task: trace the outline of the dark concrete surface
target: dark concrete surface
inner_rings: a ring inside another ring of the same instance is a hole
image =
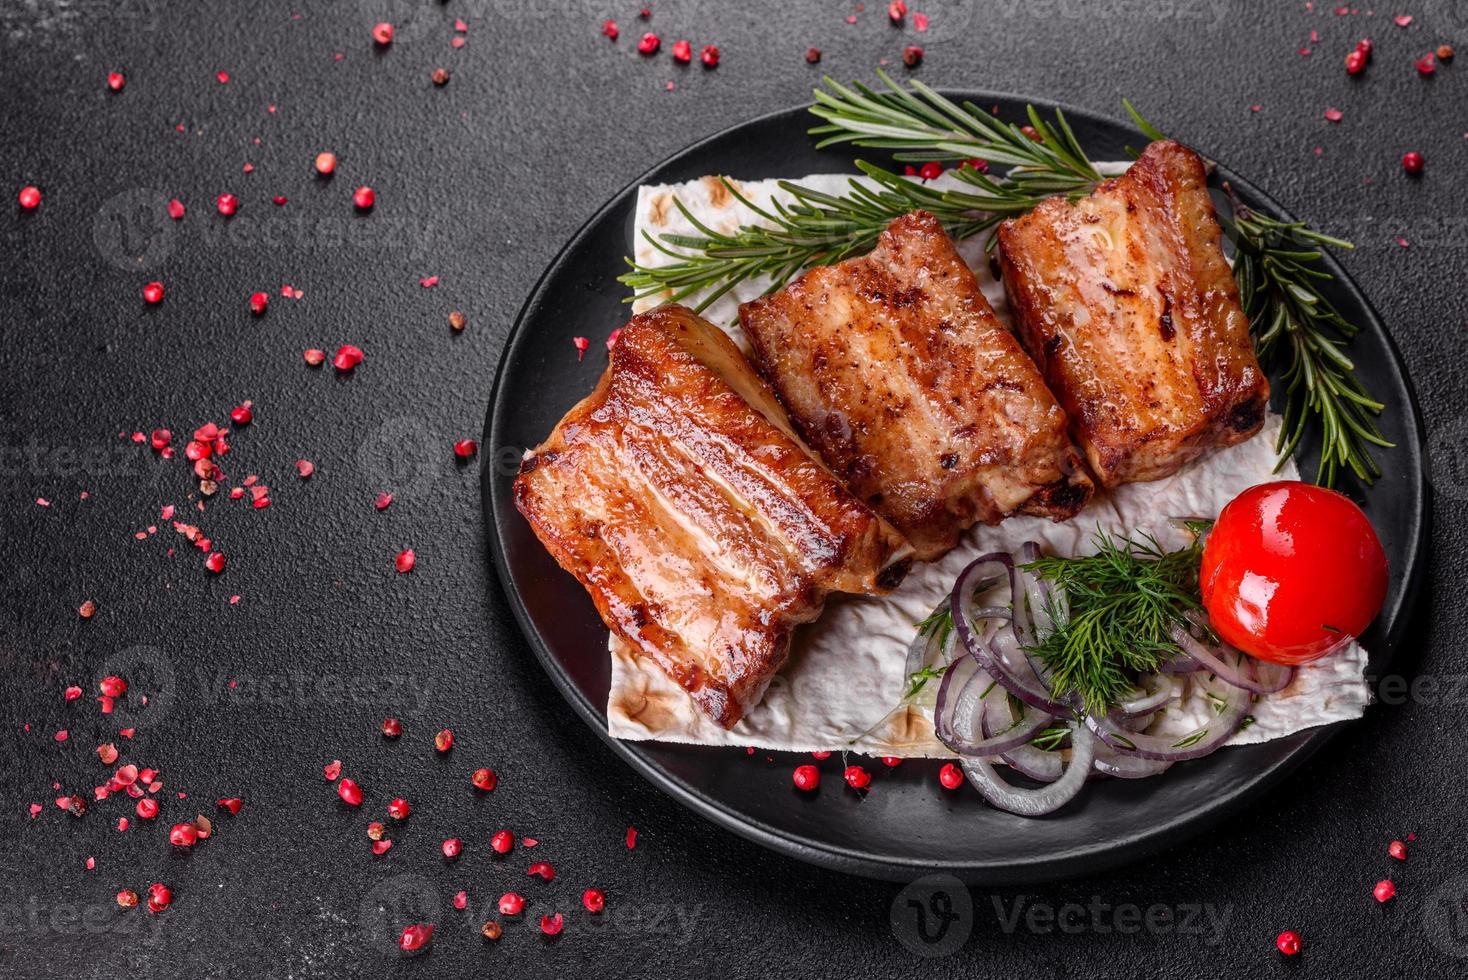
[[[1464,817],[1463,546],[1468,478],[1466,404],[1468,116],[1468,9],[1453,0],[1424,0],[1338,17],[1329,3],[915,1],[932,19],[923,37],[889,27],[881,3],[803,3],[667,0],[644,26],[631,3],[378,0],[326,3],[4,0],[0,16],[0,640],[0,977],[680,976],[689,975],[1132,977],[1461,975],[1468,960],[1468,818]],[[562,242],[610,195],[664,155],[729,124],[807,99],[820,71],[860,79],[912,42],[927,50],[918,76],[933,85],[1015,91],[1118,115],[1127,95],[1164,129],[1251,178],[1292,210],[1359,243],[1345,261],[1400,343],[1426,414],[1433,482],[1433,558],[1418,630],[1380,704],[1235,825],[1106,877],[970,895],[963,946],[943,958],[919,958],[899,888],[799,866],[717,830],[642,783],[583,728],[530,657],[486,561],[477,464],[456,465],[451,443],[480,433],[496,359],[520,303]],[[226,489],[200,514],[188,469],[118,435],[169,427],[176,442],[250,398],[256,419],[230,436]],[[75,819],[52,802],[105,781],[100,742],[161,773],[161,816],[148,823],[115,797]],[[386,857],[373,858],[365,828],[395,794],[416,804]],[[482,911],[512,887],[532,902],[496,945],[476,934]],[[159,513],[170,502],[230,559],[219,578]],[[304,366],[301,350],[352,342],[367,352],[351,378]],[[393,945],[403,914],[438,924],[432,953],[404,960]],[[167,827],[200,811],[214,816],[216,834],[185,855],[170,851]],[[169,883],[175,903],[160,916],[116,907],[117,890]],[[678,36],[722,47],[718,70],[675,68],[667,50]],[[345,809],[321,773],[333,758],[369,791],[361,812]],[[98,712],[96,681],[123,673],[133,688],[111,717]],[[222,498],[250,472],[271,488],[268,509]],[[1349,81],[1340,61],[1360,36],[1376,41],[1366,76]],[[485,843],[502,826],[542,842],[497,860]],[[1446,41],[1465,53],[1424,80],[1411,61]],[[370,219],[353,215],[351,189],[366,182],[380,195]],[[499,789],[477,797],[466,778],[480,764],[499,771]],[[1285,962],[1273,940],[1286,927],[1302,933],[1306,952]],[[565,933],[544,941],[533,922],[552,908],[566,913]],[[332,181],[315,179],[310,160],[328,148],[342,161]],[[383,18],[399,27],[391,49],[374,52],[369,28]],[[664,34],[664,54],[645,61],[634,44],[646,28]],[[46,194],[37,212],[21,214],[13,195],[28,183]],[[1428,158],[1422,178],[1404,177],[1398,158],[1412,148]],[[586,886],[608,893],[600,919],[579,908]],[[1385,856],[1388,840],[1416,833],[1405,865]],[[376,729],[386,714],[403,719],[405,736],[386,743]],[[166,283],[165,302],[147,308],[140,290],[152,278]],[[419,559],[410,576],[393,572],[393,555],[411,546]],[[1371,885],[1390,874],[1399,896],[1378,907]],[[245,301],[257,289],[272,294],[267,315],[252,318]],[[227,224],[212,209],[224,190],[242,202]],[[189,208],[177,225],[156,216],[170,196]],[[558,867],[552,884],[524,875],[536,858]],[[457,864],[438,856],[445,836],[467,841]],[[439,759],[431,735],[449,725],[458,741]],[[226,795],[246,800],[233,819],[213,806]],[[454,336],[444,317],[462,309],[469,328]],[[616,44],[598,33],[606,16],[623,28]],[[111,69],[128,77],[122,93],[106,90]]]

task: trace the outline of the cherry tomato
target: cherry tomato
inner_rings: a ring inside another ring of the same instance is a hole
[[[1303,664],[1319,658],[1346,637],[1360,636],[1380,610],[1388,584],[1388,562],[1374,529],[1361,509],[1342,494],[1301,482],[1283,481],[1254,486],[1235,497],[1221,512],[1205,544],[1200,571],[1201,594],[1214,630],[1228,643],[1259,658],[1280,664]]]

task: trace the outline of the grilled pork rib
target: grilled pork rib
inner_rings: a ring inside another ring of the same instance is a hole
[[[555,559],[582,582],[611,631],[658,664],[719,724],[730,728],[759,698],[788,653],[793,628],[818,616],[828,592],[881,592],[897,586],[910,564],[911,548],[893,528],[845,489],[801,444],[773,395],[724,333],[682,307],[667,306],[636,316],[623,328],[597,389],[564,417],[547,440],[524,459],[514,487],[516,504]]]
[[[1123,176],[1102,183],[1091,195],[1075,202],[1051,197],[1028,214],[1001,224],[998,237],[1004,284],[1027,347],[1071,419],[1072,432],[1093,472],[1104,486],[1161,479],[1210,448],[1242,442],[1261,428],[1270,387],[1257,361],[1235,282],[1220,245],[1221,233],[1205,183],[1204,163],[1197,154],[1173,141],[1153,142]]]
[[[910,539],[920,559],[931,560],[955,546],[962,531],[977,522],[994,523],[1019,510],[1063,520],[1072,516],[1088,501],[1093,487],[1067,434],[1066,416],[1017,341],[995,316],[971,272],[934,216],[919,210],[892,221],[871,254],[810,271],[777,292],[741,306],[739,319],[753,346],[755,363],[777,392],[805,439],[848,486]]]

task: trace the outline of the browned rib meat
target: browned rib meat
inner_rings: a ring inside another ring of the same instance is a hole
[[[743,305],[739,317],[753,345],[756,364],[772,383],[804,437],[848,486],[910,539],[920,559],[933,559],[953,547],[962,531],[976,522],[995,523],[1020,509],[1061,519],[1073,516],[1088,499],[1093,488],[1066,433],[1066,417],[1021,346],[997,319],[936,217],[920,210],[894,220],[869,255],[810,271],[775,294]]]
[[[1220,247],[1221,232],[1205,184],[1204,165],[1196,153],[1172,141],[1153,142],[1124,175],[1101,184],[1093,194],[1072,204],[1061,198],[1048,199],[1028,215],[1005,222],[998,231],[1004,282],[1026,344],[1071,419],[1074,435],[1104,486],[1163,478],[1210,448],[1242,442],[1262,427],[1270,386],[1258,365],[1234,279]]]
[[[910,548],[895,530],[847,491],[799,442],[774,397],[724,333],[682,307],[666,306],[633,318],[623,329],[598,388],[565,416],[544,444],[525,457],[515,484],[516,503],[550,553],[587,588],[608,628],[670,674],[714,720],[729,728],[758,698],[787,657],[793,627],[817,617],[829,592],[883,592],[899,584],[910,563]]]

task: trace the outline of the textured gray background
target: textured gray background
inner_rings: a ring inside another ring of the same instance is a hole
[[[1401,344],[1426,415],[1434,477],[1432,586],[1402,668],[1436,683],[1377,707],[1235,825],[1120,873],[1048,887],[972,894],[951,956],[921,960],[905,946],[900,889],[801,867],[716,830],[639,781],[578,723],[529,656],[485,560],[477,466],[456,467],[448,446],[480,431],[496,358],[519,304],[562,243],[601,202],[658,159],[726,125],[807,99],[819,70],[859,79],[906,44],[875,2],[848,25],[855,3],[654,3],[653,28],[724,49],[715,73],[637,57],[634,4],[380,0],[312,4],[6,0],[0,10],[0,237],[0,447],[0,706],[7,728],[0,765],[0,974],[8,976],[410,976],[731,973],[853,976],[927,972],[995,976],[1460,975],[1468,959],[1461,733],[1468,705],[1460,662],[1463,514],[1468,485],[1463,278],[1468,226],[1460,185],[1468,158],[1468,9],[1442,0],[1340,18],[1328,4],[1078,0],[912,3],[933,18],[920,77],[934,85],[1012,90],[1118,115],[1125,94],[1165,129],[1248,176],[1291,209],[1361,245],[1345,262]],[[179,462],[163,467],[116,434],[165,425],[181,436],[250,397],[257,422],[232,440],[231,476],[255,471],[274,488],[268,511],[218,501],[203,522],[233,562],[212,581],[171,531],[134,541],[164,502],[185,503],[190,481]],[[119,835],[117,799],[74,821],[54,807],[52,783],[84,791],[102,778],[92,747],[117,735],[89,700],[110,663],[154,696],[126,756],[163,772],[163,817]],[[513,886],[570,918],[555,944],[517,928],[489,948],[448,898],[466,886],[475,909]],[[384,860],[368,854],[363,813],[344,813],[319,771],[335,757],[381,801],[405,791],[419,806]],[[108,231],[155,192],[189,204],[186,222],[153,233],[154,266],[125,270]],[[168,852],[165,827],[228,794],[245,797],[245,811],[187,857]],[[440,929],[432,955],[401,961],[378,909],[420,904]],[[348,381],[302,367],[301,348],[361,344],[368,360]],[[161,918],[117,911],[112,894],[156,880],[172,884],[176,904]],[[539,849],[492,861],[483,840],[503,824],[542,839]],[[1410,61],[1447,39],[1466,53],[1423,81]],[[1126,905],[1168,907],[1168,926],[1122,935]],[[1361,35],[1377,42],[1367,77],[1350,83],[1340,60]],[[371,224],[351,222],[350,189],[365,181],[382,197]],[[481,763],[500,770],[501,789],[475,800],[464,775]],[[392,50],[374,55],[367,31],[385,15],[400,25]],[[313,180],[308,162],[325,147],[343,160],[334,182]],[[1285,927],[1305,935],[1306,954],[1284,963],[1272,946]],[[12,196],[26,182],[46,190],[41,211],[21,216]],[[227,188],[242,199],[226,235],[210,205]],[[459,735],[451,760],[434,759],[427,740],[445,724]],[[522,868],[535,855],[557,864],[555,884],[528,883]],[[578,910],[587,883],[609,893],[600,923]],[[385,713],[402,716],[409,734],[385,746],[374,730]],[[436,843],[452,833],[470,842],[457,866],[439,861]],[[1384,857],[1386,840],[1418,833],[1405,867]],[[1397,160],[1409,148],[1428,156],[1423,178],[1405,179]],[[411,544],[420,560],[410,578],[391,573],[392,554]],[[1387,873],[1400,884],[1395,903],[1378,908],[1369,891]],[[163,306],[144,309],[139,289],[151,277],[169,285]],[[269,315],[251,319],[244,298],[257,288],[273,292]],[[451,337],[443,316],[464,309],[470,329]],[[449,48],[454,17],[469,22],[466,47]],[[616,45],[598,34],[607,15],[624,28]],[[370,502],[386,486],[399,498],[383,515]],[[114,67],[129,77],[120,96],[102,83]],[[294,477],[298,455],[318,465],[310,483]],[[84,624],[74,610],[90,596],[101,611]],[[444,90],[427,83],[437,65],[454,72]],[[1068,902],[1068,932],[1043,922]],[[67,683],[87,688],[82,702],[62,703]],[[810,44],[826,53],[818,70],[802,60]],[[305,290],[298,302],[276,294],[283,281]]]

